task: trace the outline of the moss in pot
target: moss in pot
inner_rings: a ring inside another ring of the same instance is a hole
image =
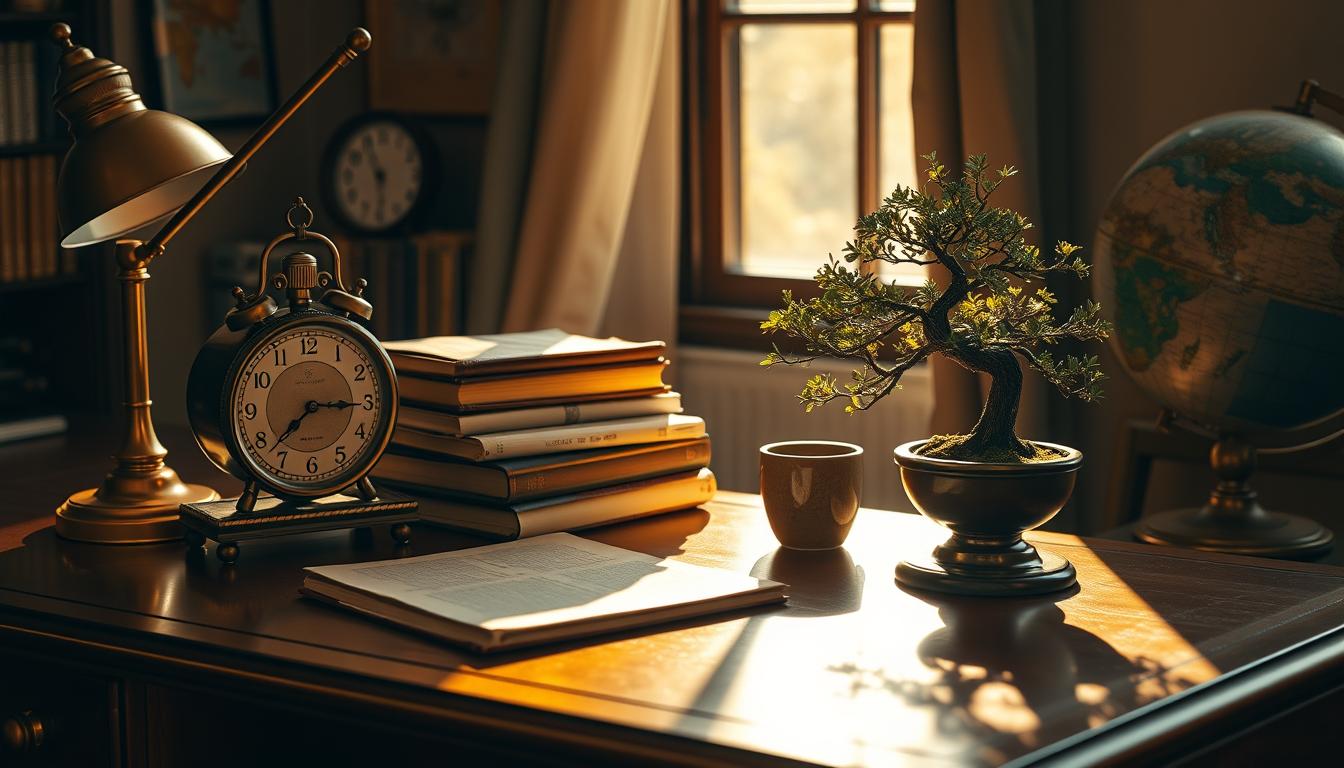
[[[1037,551],[1020,535],[1046,522],[1067,503],[1083,455],[1065,445],[1021,439],[1015,431],[1025,364],[1067,395],[1089,401],[1100,397],[1103,375],[1095,356],[1054,355],[1056,344],[1104,340],[1110,331],[1097,303],[1090,300],[1057,318],[1057,299],[1043,283],[1051,272],[1086,278],[1089,269],[1077,246],[1061,241],[1047,254],[1025,240],[1031,225],[1020,213],[989,205],[994,190],[1017,173],[1011,166],[990,172],[984,155],[969,156],[960,173],[951,172],[930,153],[923,188],[897,187],[876,211],[860,218],[839,262],[832,257],[816,274],[819,296],[800,300],[785,292],[782,305],[762,325],[763,332],[792,338],[801,352],[785,353],[777,344],[761,365],[801,365],[823,356],[858,361],[847,383],[823,374],[808,378],[798,398],[807,411],[839,400],[851,414],[866,410],[898,388],[903,374],[933,354],[941,354],[973,372],[988,374],[992,384],[977,421],[966,434],[934,436],[897,447],[895,456],[907,494],[920,513],[949,528],[953,535],[927,558],[900,562],[896,578],[906,586],[965,594],[1034,594],[1068,588],[1076,582],[1075,569],[1062,557]],[[941,286],[930,279],[917,289],[879,280],[873,267],[882,263],[943,266],[949,276]]]

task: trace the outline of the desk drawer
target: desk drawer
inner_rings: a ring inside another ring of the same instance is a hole
[[[116,735],[118,687],[116,681],[67,670],[46,659],[0,650],[0,764],[7,766],[112,766],[120,763]]]

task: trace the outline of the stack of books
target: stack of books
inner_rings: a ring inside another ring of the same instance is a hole
[[[666,344],[590,338],[552,329],[538,332],[476,336],[443,336],[385,343],[399,376],[400,411],[391,446],[374,471],[376,478],[419,496],[424,520],[508,540],[594,526],[701,505],[712,497],[717,485],[709,467],[710,445],[703,419],[682,413],[680,396],[663,383]]]

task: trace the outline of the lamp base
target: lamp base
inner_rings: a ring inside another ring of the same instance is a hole
[[[1313,520],[1296,515],[1265,510],[1256,503],[1246,514],[1236,516],[1222,515],[1210,507],[1172,510],[1144,517],[1135,530],[1135,537],[1147,543],[1176,546],[1231,554],[1288,559],[1310,559],[1330,550],[1334,537],[1331,531]]]
[[[219,494],[207,486],[183,483],[171,468],[164,466],[152,475],[132,477],[119,476],[114,470],[99,488],[83,490],[72,495],[56,510],[55,530],[60,536],[72,540],[104,544],[134,544],[171,541],[183,538],[185,531],[179,520],[179,509],[182,504],[212,501],[220,498]]]

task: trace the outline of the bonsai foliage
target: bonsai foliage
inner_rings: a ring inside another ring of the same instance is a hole
[[[864,411],[900,386],[901,375],[932,354],[943,354],[969,370],[988,374],[993,380],[979,419],[967,435],[936,437],[923,448],[926,455],[982,461],[1023,461],[1051,457],[1019,439],[1014,430],[1022,386],[1021,359],[1065,394],[1090,401],[1101,396],[1099,383],[1104,377],[1095,356],[1057,358],[1049,348],[1066,339],[1084,341],[1104,339],[1110,331],[1097,303],[1089,300],[1061,321],[1055,317],[1057,299],[1044,285],[1044,276],[1055,271],[1086,278],[1089,268],[1075,245],[1060,241],[1048,255],[1024,240],[1031,223],[1017,212],[988,205],[993,192],[1017,171],[1010,166],[988,172],[985,155],[969,156],[960,175],[949,171],[931,152],[923,190],[898,186],[876,211],[860,218],[839,262],[832,257],[814,276],[821,295],[801,300],[784,291],[782,308],[771,312],[761,327],[766,334],[783,334],[801,342],[804,354],[785,354],[777,344],[761,365],[801,364],[825,355],[860,361],[861,365],[844,384],[825,374],[811,377],[798,396],[807,411],[835,400],[844,400],[848,412]],[[930,279],[917,289],[880,281],[867,267],[875,262],[943,266],[951,276],[944,288]]]

